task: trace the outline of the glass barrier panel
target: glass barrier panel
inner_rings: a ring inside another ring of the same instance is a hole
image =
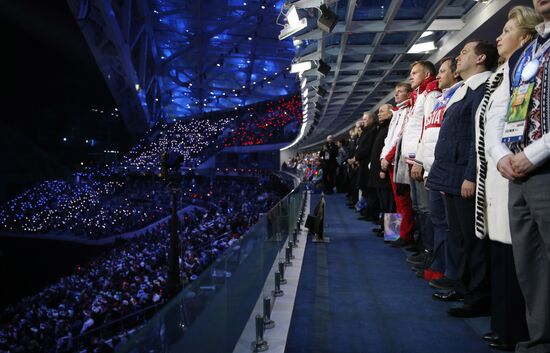
[[[275,286],[274,275],[278,268],[278,262],[284,262],[286,240],[295,228],[303,196],[303,188],[300,184],[265,215],[242,237],[230,247],[199,276],[189,284],[140,328],[115,350],[120,353],[157,352],[192,352],[211,353],[232,352],[260,297],[270,297]]]

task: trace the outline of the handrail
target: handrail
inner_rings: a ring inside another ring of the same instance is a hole
[[[193,281],[186,286],[153,316],[149,318],[141,329],[129,336],[128,342],[117,348],[117,352],[134,353],[141,350],[152,351],[181,351],[185,348],[189,351],[220,352],[219,345],[233,346],[240,335],[259,294],[263,291],[265,279],[271,274],[273,263],[281,254],[281,250],[298,216],[301,202],[303,184],[300,183],[259,219],[239,240],[236,244],[225,251],[219,258],[218,265],[212,263]],[[229,330],[218,340],[208,340],[206,332],[210,330],[225,330]],[[224,280],[218,279],[214,273],[217,267],[230,271]],[[221,309],[225,316],[215,320]],[[284,232],[275,239],[271,237],[280,231]],[[271,223],[269,216],[273,216],[275,223]],[[283,209],[290,211],[281,213]],[[231,322],[225,320],[230,317]],[[276,227],[270,227],[270,223]]]

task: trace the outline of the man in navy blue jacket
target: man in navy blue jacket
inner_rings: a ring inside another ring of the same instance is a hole
[[[437,299],[448,300],[457,299],[464,295],[464,306],[449,309],[448,313],[453,316],[462,317],[472,317],[490,315],[490,281],[488,248],[487,239],[480,240],[476,237],[474,225],[476,174],[475,129],[474,124],[476,111],[485,93],[485,82],[489,77],[498,60],[498,54],[495,46],[487,42],[479,40],[470,40],[464,47],[457,58],[457,71],[463,79],[463,84],[455,93],[447,105],[435,150],[435,159],[427,181],[428,188],[445,193],[445,201],[450,231],[450,235],[447,244],[461,259],[459,267],[459,285],[449,293],[434,295]]]

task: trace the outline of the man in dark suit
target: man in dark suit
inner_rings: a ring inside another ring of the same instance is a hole
[[[463,317],[472,317],[490,315],[490,286],[489,251],[487,239],[478,239],[475,234],[475,220],[476,160],[474,126],[476,111],[485,93],[485,83],[498,61],[498,52],[494,45],[482,40],[472,40],[465,44],[457,59],[457,73],[461,75],[464,83],[455,93],[447,105],[435,150],[435,159],[427,180],[427,188],[445,193],[445,202],[450,231],[447,245],[458,251],[464,251],[459,268],[459,290],[464,292],[464,306],[449,309],[450,316]],[[449,293],[442,294],[441,299],[445,300],[460,295],[454,290]]]
[[[358,187],[362,192],[363,197],[366,197],[367,201],[367,206],[362,213],[362,219],[373,220],[377,219],[379,209],[377,196],[374,190],[368,188],[369,172],[369,165],[374,141],[378,130],[377,119],[375,115],[369,112],[365,112],[363,115],[363,131],[359,141],[357,149],[354,155],[355,160],[359,162],[358,181]]]
[[[338,152],[338,148],[333,139],[333,135],[328,135],[326,143],[321,152],[321,157],[323,161],[323,167],[324,171],[323,180],[324,185],[325,193],[332,194],[335,185],[336,171],[338,165],[337,160]]]
[[[392,111],[392,106],[389,104],[384,104],[379,108],[378,115],[378,132],[373,144],[370,160],[370,165],[368,187],[373,189],[376,192],[381,212],[386,213],[394,212],[394,203],[391,184],[389,176],[385,172],[381,170],[380,157],[388,131],[390,122],[393,116]]]

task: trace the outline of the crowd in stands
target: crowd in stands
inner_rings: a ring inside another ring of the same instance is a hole
[[[232,113],[160,124],[155,127],[119,161],[107,167],[83,170],[68,180],[45,181],[19,195],[0,208],[0,230],[15,233],[54,233],[85,236],[95,239],[139,229],[167,215],[170,200],[165,187],[155,182],[128,183],[125,176],[131,173],[158,173],[160,169],[160,157],[165,151],[180,156],[184,166],[196,166],[208,158],[222,147],[280,142],[294,137],[301,109],[299,95],[272,102],[259,104],[248,109],[244,117],[240,118]],[[255,168],[234,171],[239,174],[265,174],[265,171]]]
[[[111,180],[98,180],[81,178],[78,182],[61,180],[47,181],[27,190],[8,202],[0,212],[0,229],[8,232],[19,233],[55,233],[82,236],[94,239],[139,229],[168,215],[170,203],[169,192],[160,183],[149,180],[125,180],[118,178]]]
[[[119,162],[118,167],[126,170],[153,171],[158,171],[159,156],[166,151],[172,151],[183,157],[185,167],[197,166],[213,153],[205,154],[206,150],[214,152],[223,147],[259,145],[288,141],[294,138],[299,128],[299,123],[301,116],[301,103],[300,96],[296,95],[291,97],[283,98],[277,101],[258,104],[248,108],[245,112],[230,113],[208,117],[204,117],[160,124],[155,127],[135,146]]]
[[[481,337],[494,349],[521,352],[550,352],[550,226],[548,212],[550,205],[550,145],[548,100],[550,53],[550,2],[533,0],[533,8],[518,6],[511,9],[506,23],[495,44],[479,39],[467,39],[457,58],[447,57],[437,63],[418,61],[410,66],[410,82],[396,85],[393,104],[382,104],[376,115],[367,111],[351,131],[349,137],[334,143],[332,136],[327,137],[327,144],[315,155],[300,156],[287,162],[287,166],[303,169],[308,180],[313,180],[310,170],[322,175],[318,181],[324,193],[344,192],[348,195],[350,208],[360,212],[359,219],[383,225],[381,214],[400,214],[399,238],[388,242],[393,248],[404,248],[412,252],[406,259],[416,274],[436,290],[432,296],[435,300],[460,303],[446,311],[450,316],[462,318],[491,316],[491,331]],[[383,236],[383,227],[375,230],[375,234]]]
[[[185,162],[185,166],[195,166],[199,164],[209,155],[204,155],[204,151],[210,148],[216,148],[218,141],[218,137],[227,125],[236,119],[233,115],[230,117],[219,117],[215,119],[203,118],[191,119],[184,121],[178,121],[171,123],[158,124],[152,131],[130,150],[128,154],[124,156],[119,163],[122,168],[133,170],[156,172],[159,168],[159,160],[161,155],[168,150],[181,156]]]
[[[81,342],[86,333],[120,318],[156,304],[166,301],[165,288],[167,277],[167,265],[169,234],[169,224],[165,222],[158,225],[141,237],[117,242],[112,248],[83,266],[79,266],[72,275],[63,278],[33,296],[25,298],[16,305],[7,307],[0,315],[0,352],[70,352],[76,349],[75,342]],[[178,234],[181,242],[181,270],[184,284],[195,280],[208,265],[222,254],[224,250],[241,237],[258,219],[260,213],[266,212],[289,191],[288,186],[275,177],[243,178],[222,177],[201,183],[192,192],[200,193],[208,199],[204,207],[196,207],[180,217]],[[92,335],[88,336],[87,347],[90,352],[110,352],[119,341],[121,332],[113,332],[113,339],[98,339]]]
[[[170,214],[170,192],[165,183],[152,177],[160,171],[160,158],[163,153],[170,152],[180,157],[185,167],[195,167],[225,146],[270,143],[291,139],[300,111],[300,103],[296,96],[265,105],[256,105],[254,111],[248,110],[242,120],[232,113],[161,124],[155,127],[120,160],[104,168],[86,169],[65,180],[45,181],[22,193],[0,208],[0,230],[12,233],[29,233],[73,235],[96,239],[132,231],[148,226]],[[164,292],[167,275],[168,224],[162,221],[140,237],[124,241],[118,240],[112,248],[86,265],[77,268],[73,274],[60,280],[33,296],[5,309],[0,315],[0,352],[66,352],[75,350],[75,342],[93,329],[166,300]],[[179,180],[178,208],[194,204],[194,212],[185,214],[180,221],[179,237],[182,243],[181,270],[185,282],[194,281],[206,267],[243,234],[289,190],[289,186],[271,178],[267,170],[254,169],[238,170],[236,174],[250,177],[236,179],[225,175],[207,184],[191,175]],[[108,344],[95,338],[90,351],[111,351],[117,340],[117,335]]]
[[[282,166],[282,169],[296,174],[305,182],[309,190],[317,192],[324,190],[323,179],[323,173],[322,162],[318,153],[312,152],[308,153],[300,153],[284,162]]]
[[[229,134],[224,139],[223,143],[224,147],[237,146],[246,146],[276,143],[288,141],[295,137],[299,129],[299,123],[302,114],[301,109],[301,101],[300,96],[295,96],[288,98],[284,98],[280,100],[251,108],[249,112],[239,121],[235,123]]]

